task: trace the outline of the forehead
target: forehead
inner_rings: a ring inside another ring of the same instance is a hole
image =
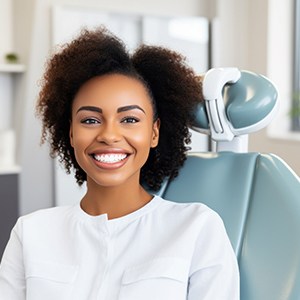
[[[76,107],[82,105],[97,105],[103,107],[117,107],[127,105],[137,104],[149,109],[149,105],[152,108],[150,95],[142,82],[137,79],[125,75],[117,74],[111,74],[109,75],[98,76],[89,80],[83,84],[74,98],[73,107]]]

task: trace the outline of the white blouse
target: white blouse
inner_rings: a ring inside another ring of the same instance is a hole
[[[41,210],[20,218],[13,229],[0,266],[0,299],[11,300],[61,300],[65,299],[76,300],[225,300],[239,300],[239,275],[237,262],[222,221],[216,213],[203,204],[195,203],[175,203],[155,196],[148,204],[133,213],[119,218],[108,220],[107,215],[91,216],[85,213],[79,205],[53,208]]]

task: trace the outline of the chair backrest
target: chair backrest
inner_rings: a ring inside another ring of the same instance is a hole
[[[281,159],[271,154],[266,155],[255,153],[239,153],[223,152],[218,154],[208,153],[191,153],[177,178],[165,186],[162,196],[168,199],[179,202],[203,202],[219,213],[223,220],[234,249],[238,258],[241,275],[241,300],[264,300],[268,299],[277,300],[293,300],[300,299],[300,180]]]
[[[293,300],[300,299],[300,181],[297,175],[291,170],[289,166],[276,156],[271,154],[247,153],[237,153],[229,151],[225,152],[190,153],[184,166],[175,180],[165,183],[159,194],[168,199],[180,202],[203,202],[219,213],[223,220],[234,249],[238,258],[241,276],[241,300]],[[241,97],[245,98],[246,93],[242,93]]]

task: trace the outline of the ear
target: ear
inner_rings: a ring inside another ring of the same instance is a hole
[[[69,135],[70,141],[71,146],[74,147],[73,142],[73,132],[72,125],[72,121],[70,121]]]
[[[153,124],[153,130],[152,128],[153,134],[152,132],[151,148],[155,148],[158,144],[159,138],[160,120],[159,117]]]

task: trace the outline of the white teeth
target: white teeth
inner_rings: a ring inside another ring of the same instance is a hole
[[[125,154],[103,154],[99,155],[94,155],[94,157],[97,161],[107,163],[115,163],[121,161],[127,157],[127,155]]]

